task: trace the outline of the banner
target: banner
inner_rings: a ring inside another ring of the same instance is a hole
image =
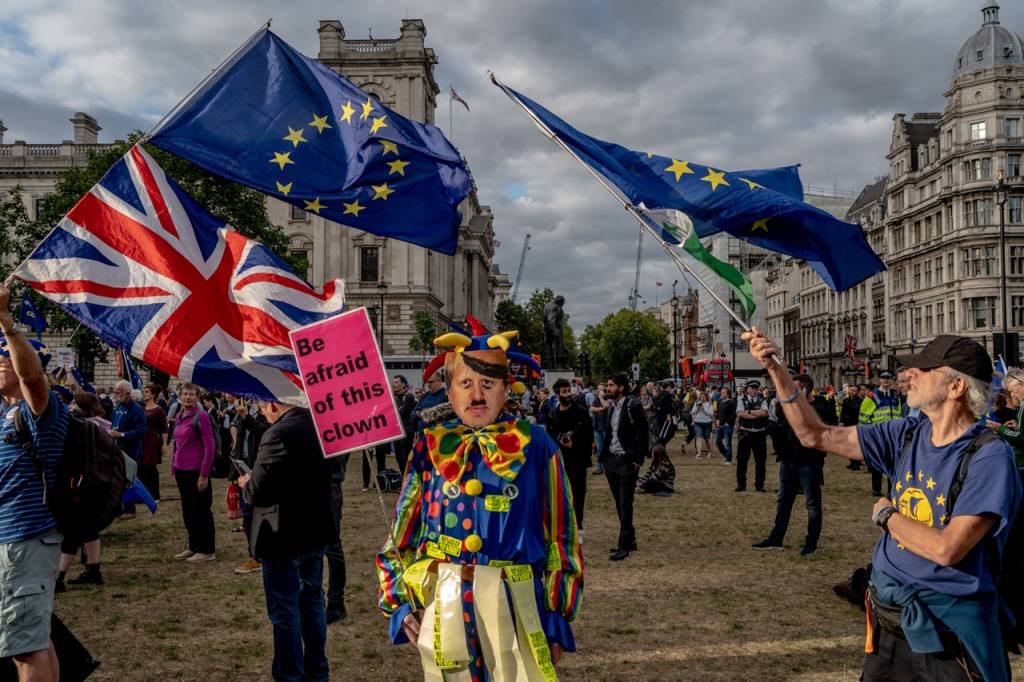
[[[290,336],[303,386],[307,396],[324,455],[330,457],[404,437],[404,430],[366,308],[360,307],[337,316],[292,330]]]

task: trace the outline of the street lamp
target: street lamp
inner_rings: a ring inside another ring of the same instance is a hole
[[[995,187],[996,198],[999,206],[1000,236],[1000,269],[1002,332],[1002,346],[1004,357],[1008,357],[1007,290],[1006,264],[1005,215],[1005,205],[1008,199],[1008,193],[1009,187],[1005,181],[1002,170],[998,174],[998,181]]]
[[[671,300],[672,310],[672,354],[673,376],[675,384],[678,385],[680,377],[679,374],[679,353],[677,332],[679,324],[678,315],[678,297],[674,292]],[[673,283],[673,293],[675,288],[675,283]]]
[[[385,282],[380,281],[377,286],[380,303],[379,309],[378,326],[379,327],[378,340],[382,356],[384,353],[384,300],[389,286]]]

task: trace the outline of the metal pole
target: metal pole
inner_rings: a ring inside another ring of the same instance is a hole
[[[378,325],[379,329],[379,343],[382,357],[384,353],[384,291],[382,288],[378,287],[379,298],[380,300]]]
[[[830,317],[828,321],[829,369],[828,382],[827,380],[826,385],[830,385],[834,384],[833,377],[834,377],[833,354],[833,332],[835,324],[834,320]]]
[[[999,202],[1000,210],[1000,269],[1002,320],[1002,345],[1004,358],[1008,359],[1012,362],[1017,359],[1010,357],[1008,342],[1008,321],[1007,317],[1008,301],[1007,291],[1006,258],[1005,219],[1005,200]]]
[[[678,341],[678,299],[673,294],[672,303],[672,325],[673,323],[672,336],[673,340],[672,355],[673,373],[674,383],[678,385],[679,379],[679,367],[678,360],[679,356]]]

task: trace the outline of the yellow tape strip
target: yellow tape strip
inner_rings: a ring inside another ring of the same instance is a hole
[[[440,662],[462,664],[468,662],[470,658],[467,646],[463,613],[461,564],[442,563],[438,565],[438,579],[435,602],[437,606],[435,644],[435,652],[439,659],[438,667],[446,667]]]
[[[557,676],[551,658],[550,651],[545,634],[541,625],[533,581],[513,579],[509,569],[531,568],[527,565],[523,567],[518,565],[504,569],[509,579],[509,586],[517,623],[519,647],[529,680],[544,680],[544,682],[557,682]],[[525,571],[515,570],[516,577],[520,577]]]
[[[473,604],[484,663],[492,682],[516,682],[526,675],[517,643],[515,626],[511,614],[502,575],[502,569],[484,566],[477,566],[474,573]]]

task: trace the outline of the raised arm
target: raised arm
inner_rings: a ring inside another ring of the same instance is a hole
[[[744,332],[740,339],[748,341],[751,354],[767,371],[775,385],[779,400],[786,418],[802,445],[835,454],[850,460],[862,461],[863,457],[855,427],[832,426],[825,424],[806,398],[801,395],[787,368],[774,360],[773,356],[781,355],[781,350],[755,327],[749,332]],[[794,396],[795,400],[788,402]]]
[[[44,373],[42,365],[36,351],[21,331],[16,329],[14,320],[9,311],[10,299],[10,291],[5,284],[0,283],[0,331],[6,339],[11,365],[20,382],[23,396],[33,414],[39,416],[44,412],[48,404],[49,394],[48,382]]]

